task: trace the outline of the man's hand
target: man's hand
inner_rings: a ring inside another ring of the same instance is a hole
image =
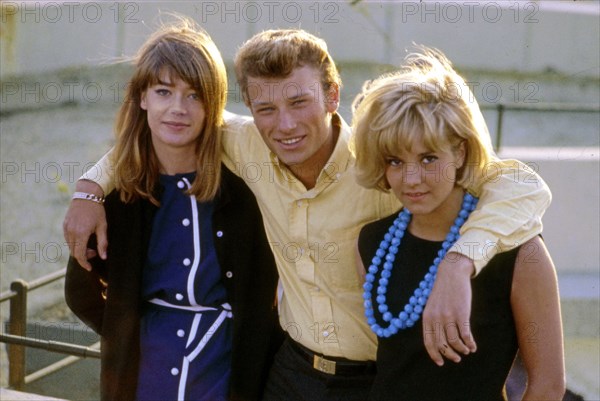
[[[472,336],[470,328],[470,318],[472,295],[470,278],[475,269],[472,260],[458,253],[449,252],[439,265],[435,283],[423,313],[423,331],[425,347],[432,360],[439,366],[444,365],[444,357],[457,363],[461,360],[460,354],[466,355],[476,351],[476,344]]]
[[[105,211],[103,205],[87,200],[76,199],[72,200],[64,220],[63,225],[64,236],[72,255],[84,269],[91,271],[92,267],[88,261],[88,259],[96,256],[96,251],[87,248],[88,241],[91,234],[96,234],[98,255],[103,259],[106,259],[107,247],[107,227]],[[83,180],[79,180],[76,185],[76,191],[92,193],[99,197],[103,197],[103,192],[100,186],[94,182]]]

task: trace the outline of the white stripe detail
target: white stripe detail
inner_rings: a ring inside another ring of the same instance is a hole
[[[199,305],[193,306],[177,305],[169,303],[159,298],[155,298],[148,301],[149,302],[164,307],[185,310],[195,312],[199,312],[211,310],[218,310],[218,308],[212,307],[208,307]]]
[[[193,351],[192,353],[188,355],[187,359],[191,362],[194,360],[203,349],[209,341],[225,319],[228,317],[229,311],[223,310],[213,324],[208,330],[198,345]]]
[[[186,344],[186,349],[190,345],[195,337],[201,320],[202,314],[196,314],[193,321],[188,338],[188,340]]]
[[[190,198],[192,215],[193,231],[194,255],[194,259],[188,276],[187,287],[188,297],[190,304],[197,305],[197,302],[195,298],[194,285],[195,278],[199,265],[201,253],[200,240],[200,234],[197,203],[196,197],[192,195]],[[186,184],[188,188],[191,188],[191,184],[187,178],[183,177],[182,179]]]
[[[278,315],[281,311],[279,310],[281,309],[282,301],[284,293],[283,285],[281,281],[281,279],[278,280],[277,291],[277,298],[278,302],[277,305],[278,311]]]
[[[184,357],[183,360],[180,378],[178,389],[178,401],[185,401],[185,392],[186,388],[188,371],[190,362],[187,357]]]
[[[178,389],[178,401],[185,401],[185,393],[189,368],[190,363],[194,360],[203,349],[220,326],[227,317],[232,317],[231,311],[231,307],[227,302],[221,305],[223,309],[216,320],[207,332],[193,352],[187,356],[184,356],[182,361],[181,372]],[[202,314],[197,314],[194,319],[186,347],[187,347],[196,335]]]

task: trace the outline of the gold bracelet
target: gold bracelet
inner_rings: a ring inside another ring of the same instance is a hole
[[[73,199],[79,199],[88,200],[97,203],[102,204],[106,201],[104,197],[99,197],[94,194],[82,192],[74,192],[72,198]]]

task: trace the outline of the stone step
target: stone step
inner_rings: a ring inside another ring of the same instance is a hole
[[[40,395],[31,393],[27,393],[13,390],[4,388],[0,388],[0,400],[5,401],[67,401],[63,399],[50,397],[46,395]]]

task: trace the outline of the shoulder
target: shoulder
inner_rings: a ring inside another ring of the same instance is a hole
[[[378,220],[374,221],[363,226],[360,232],[360,238],[371,238],[372,236],[383,235],[393,223],[397,216],[398,216],[398,212],[394,212],[394,213],[388,216]]]
[[[379,244],[397,216],[397,212],[382,219],[366,224],[360,231],[358,241],[358,249],[361,256],[371,255],[379,245]]]
[[[223,164],[221,175],[221,183],[220,190],[215,200],[216,210],[222,213],[218,213],[228,220],[234,220],[237,218],[242,218],[246,219],[250,218],[255,219],[259,214],[258,204],[254,195],[242,179],[234,174]]]
[[[229,168],[222,164],[221,190],[222,194],[229,197],[234,196],[249,196],[253,197],[253,195],[249,188],[242,179],[233,173]]]
[[[554,278],[555,274],[555,268],[549,253],[541,236],[538,235],[527,241],[519,247],[516,257],[515,268],[515,274],[526,279],[533,278],[540,278],[543,276]]]

